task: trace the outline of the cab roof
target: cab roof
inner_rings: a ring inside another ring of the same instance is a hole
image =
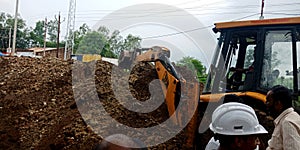
[[[272,25],[281,25],[296,24],[300,24],[300,17],[292,17],[290,18],[283,18],[269,19],[255,20],[239,21],[225,22],[215,23],[215,28],[219,30],[220,29],[230,28],[239,27],[246,27],[255,26]]]

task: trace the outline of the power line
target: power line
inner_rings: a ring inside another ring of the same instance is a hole
[[[212,25],[208,26],[192,29],[190,30],[183,31],[172,33],[161,35],[155,36],[151,36],[143,38],[141,39],[150,39],[163,37],[172,36],[180,34],[185,34],[186,33],[195,31],[200,30],[206,29],[214,26]]]
[[[118,16],[118,13],[116,12],[113,17],[123,17],[119,19],[135,18],[139,18],[154,15],[161,14],[159,15],[164,14],[176,12],[181,11],[183,10],[173,10],[165,11],[167,10],[162,11],[158,10],[160,11],[152,11],[154,12],[144,11],[143,11],[137,13],[140,14],[139,16],[137,16],[136,15],[137,12],[133,11],[134,12],[128,12],[126,14],[122,13]],[[218,14],[219,13],[224,14],[228,14],[245,13],[253,13],[251,12],[244,12],[246,11],[240,12],[236,12],[232,11],[226,12],[217,12],[215,11],[210,13],[192,14],[193,15],[199,15],[214,14]],[[79,15],[77,18],[99,18],[96,16],[90,16],[92,15],[98,15],[98,13],[92,13],[90,14],[86,14],[89,15],[88,17],[86,16],[80,16],[83,15],[87,15],[85,14],[84,14]],[[245,6],[239,6],[241,9],[245,9],[246,6],[248,8],[252,6],[248,6],[244,5]],[[109,20],[113,20],[117,18],[111,19],[107,18],[109,19],[103,19],[100,21]],[[276,10],[276,12],[281,11],[286,11],[284,10]],[[136,16],[134,16],[127,16],[131,14]],[[259,5],[251,5],[255,7]],[[212,10],[218,10],[216,9],[209,9]],[[191,8],[185,8],[188,9],[193,9]],[[177,15],[171,15],[174,16],[179,16]],[[291,11],[293,10],[289,10],[287,11]],[[207,9],[204,10],[207,11]],[[195,8],[197,7],[192,7]],[[199,8],[198,6],[197,8]],[[297,11],[296,9],[295,11]],[[142,14],[144,15],[140,15]]]
[[[277,12],[282,11],[289,12],[296,11],[300,11],[300,9],[280,9],[282,10],[270,11],[267,12]]]
[[[299,16],[300,14],[300,13],[295,14],[289,13],[279,13],[281,12],[277,13],[270,13],[266,12],[265,14],[277,15],[281,15],[294,16]]]
[[[146,15],[142,16],[131,16],[127,17],[125,16],[124,17],[124,12],[118,11],[120,12],[114,12],[115,16],[119,17],[116,15],[120,14],[121,19],[126,18],[139,18],[147,16],[149,16],[157,14],[163,14],[176,12],[184,10],[195,11],[201,11],[203,10],[198,10],[204,7],[205,7],[205,10],[204,11],[210,11],[219,10],[215,8],[216,3],[217,4],[221,4],[223,3],[214,2],[212,3],[201,6],[188,7],[180,8],[176,10],[172,9],[164,9],[161,11],[162,10],[148,9],[149,10],[142,9],[130,10],[126,10],[126,14],[125,15],[130,15],[131,14],[133,15],[147,13]],[[107,14],[112,12],[113,11],[117,11],[118,10],[106,9],[101,9],[97,10],[93,10],[81,11],[76,12],[76,18],[81,18],[84,16],[86,16],[84,18],[94,18],[90,15],[94,15]],[[240,5],[236,6],[227,6],[223,8],[235,8],[235,10],[240,9],[251,8],[255,8],[255,7],[259,8],[259,5]],[[286,6],[299,5],[300,3],[281,3],[279,4],[272,4],[268,5],[267,4],[268,8],[280,6]],[[222,14],[241,13],[239,12],[227,12],[226,13],[222,13]],[[212,14],[213,13],[203,13],[201,14],[192,14],[195,15],[199,15]],[[40,18],[35,15],[34,18]],[[189,1],[191,2],[186,2],[184,3],[189,3],[194,1]],[[154,14],[148,14],[152,12]],[[213,12],[215,15],[217,12]],[[95,12],[93,13],[89,13],[90,12]],[[110,19],[105,19],[108,20],[112,20]],[[87,12],[87,13],[83,13],[83,12]],[[244,10],[243,13],[245,13]],[[51,12],[50,12],[48,13],[53,13]],[[43,15],[44,18],[45,15]],[[45,13],[44,13],[43,14],[47,14]],[[88,14],[88,17],[86,17],[87,16]]]
[[[77,15],[85,15],[98,14],[107,14],[107,12],[114,12],[115,14],[119,14],[116,12],[113,11],[118,11],[116,10],[100,9],[98,10],[93,10],[81,11],[77,12]],[[158,13],[168,11],[173,10],[175,9],[163,9],[163,11],[157,10],[159,11],[152,11],[157,9],[147,9],[149,10],[141,9],[137,9],[135,10],[125,10],[127,14],[129,13],[133,13],[133,14],[145,12],[149,13],[150,12],[154,13],[154,12]],[[220,10],[214,7],[216,6],[210,7],[208,7],[208,5],[204,6],[200,6],[190,7],[179,8],[180,10],[177,11],[181,11],[181,9],[185,10],[192,10],[194,9],[198,11],[199,8],[201,8],[205,7],[205,10]],[[227,6],[223,8],[232,8],[239,9],[252,8],[256,7],[258,8],[261,6],[259,5],[239,5],[235,6]],[[268,5],[268,9],[270,7],[278,6],[282,6],[286,5],[287,6],[291,6],[300,5],[300,3],[287,3],[283,4],[280,4]],[[83,13],[81,14],[81,12],[96,12],[94,11],[99,11],[103,13],[91,13],[85,14]],[[118,13],[123,14],[126,13],[121,11]],[[218,2],[215,2],[210,4],[209,5],[212,5]]]
[[[172,36],[180,34],[184,34],[190,32],[192,32],[198,30],[206,29],[214,26],[212,25],[204,27],[188,30],[179,32],[178,32],[166,34],[163,35],[153,36],[142,38],[143,39],[150,39],[164,37],[168,36]],[[259,15],[261,13],[255,13],[250,15],[249,15],[239,18],[232,20],[233,21],[241,20],[244,19],[255,16],[255,15]],[[279,13],[265,13],[268,14],[274,14],[289,15],[300,15],[300,14],[295,14]]]
[[[255,13],[250,15],[249,15],[239,18],[233,20],[231,21],[236,21],[248,18],[252,17],[256,15],[259,15],[261,13]]]
[[[94,16],[88,17],[84,17],[86,19],[86,18],[90,18],[89,22],[90,21],[104,21],[115,20],[117,21],[126,19],[141,18],[151,16],[158,15],[156,14],[145,14],[147,15],[133,16],[116,16],[121,18],[114,18],[100,19],[96,19],[99,17],[92,17]],[[253,14],[245,16],[245,17],[237,19],[233,19],[235,20],[239,20],[250,17],[251,17],[256,15],[260,13],[257,13],[249,11],[237,12],[231,11],[233,12],[213,12],[196,14],[192,14],[190,15],[199,16],[215,14],[235,14],[240,13],[238,14],[249,13],[253,13]],[[187,15],[179,14],[173,14],[175,15],[170,15],[158,16],[161,17],[176,17],[185,16]],[[276,11],[266,11],[266,13],[270,14],[273,12],[286,11],[284,10],[278,10]],[[298,15],[298,13],[281,13],[280,14],[291,15]],[[78,22],[83,22],[85,21],[79,20],[75,21]],[[287,10],[290,11],[299,11],[297,10]],[[274,14],[279,14],[279,13],[272,13]],[[76,17],[79,18],[84,18],[82,17]],[[164,12],[167,13],[169,12]]]
[[[118,9],[98,9],[96,10],[92,10],[78,11],[76,12],[76,16],[80,15],[84,15],[101,14],[107,14],[111,12],[118,13],[113,11],[118,11]],[[188,7],[178,8],[180,9],[187,10],[192,10],[194,9],[198,11],[199,8],[201,8],[205,7],[205,10],[219,10],[215,8],[216,3],[217,4],[219,4],[218,2],[214,2],[212,3],[200,6]],[[228,8],[241,9],[258,7],[261,5],[238,5],[234,6],[227,6],[223,8]],[[267,8],[275,7],[280,6],[291,6],[300,5],[300,3],[282,3],[278,4],[267,4]],[[150,12],[154,10],[152,9],[147,9],[149,10],[141,9],[138,9],[134,10],[126,10],[127,15],[129,13],[133,13]],[[35,14],[35,15],[28,18],[39,18],[39,16],[46,17],[44,16],[49,16],[46,14],[50,14],[57,13],[57,11],[46,12],[48,13]],[[157,13],[162,12],[169,11],[172,9],[165,9],[162,11],[156,11]],[[62,15],[67,15],[67,11],[61,11]],[[97,11],[102,13],[88,13],[91,12],[97,12]],[[120,12],[120,14],[126,13],[125,12]],[[189,3],[194,1],[189,1],[191,2],[186,2],[184,3]],[[88,14],[84,14],[85,11]],[[178,5],[183,5],[181,4],[180,4]],[[181,10],[177,10],[179,11]],[[196,0],[195,1],[196,3]],[[211,5],[213,6],[210,6]]]
[[[300,5],[300,3],[282,3],[280,4],[273,4],[267,5],[268,7],[271,6],[271,7],[278,6],[290,6],[294,5],[292,6],[296,5]]]

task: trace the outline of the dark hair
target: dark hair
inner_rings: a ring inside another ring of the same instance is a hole
[[[291,107],[292,107],[292,96],[291,91],[287,88],[281,85],[277,85],[271,88],[272,93],[271,94],[272,99],[276,101],[280,101],[282,104],[284,109]]]

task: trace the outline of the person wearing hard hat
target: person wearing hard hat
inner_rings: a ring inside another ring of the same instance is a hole
[[[294,111],[293,107],[292,106],[292,97],[291,93],[289,89],[283,86],[279,85],[272,87],[270,91],[267,94],[266,98],[266,102],[267,108],[271,116],[275,119],[274,122],[275,126],[271,139],[268,141],[268,145],[267,150],[300,150],[300,117],[298,113]]]
[[[242,103],[244,102],[242,98],[241,98],[235,94],[227,94],[223,96],[222,96],[220,100],[220,101],[224,103],[235,102]],[[218,140],[216,140],[213,136],[209,141],[205,148],[205,150],[217,150],[220,144]]]
[[[259,124],[257,117],[254,111],[251,107],[244,104],[239,103],[235,102],[231,102],[220,105],[213,113],[212,116],[212,122],[209,127],[215,133],[214,138],[219,141],[220,144],[216,150],[252,150],[256,149],[258,144],[259,144],[258,137],[261,134],[266,134],[268,133],[263,126]]]

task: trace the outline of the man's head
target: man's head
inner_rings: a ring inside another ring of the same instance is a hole
[[[292,107],[292,97],[291,93],[289,89],[285,87],[280,85],[275,85],[277,86],[272,87],[270,91],[268,91],[266,98],[266,105],[269,112],[271,116],[275,118],[280,115],[280,113],[284,111],[286,109]]]
[[[268,133],[264,128],[264,127],[259,124],[257,117],[254,111],[251,107],[244,104],[234,102],[230,102],[220,105],[213,113],[212,118],[212,122],[210,125],[210,129],[216,134],[216,138],[219,139],[221,146],[227,147],[231,149],[233,148],[247,150],[247,149],[251,150],[255,149],[258,143],[257,142],[258,135]]]

